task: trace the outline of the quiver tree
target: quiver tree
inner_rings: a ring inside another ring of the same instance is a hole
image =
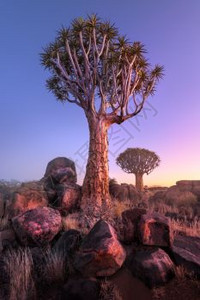
[[[78,105],[83,111],[87,119],[90,135],[88,159],[83,187],[82,208],[95,207],[90,204],[95,203],[98,208],[109,199],[108,153],[108,144],[107,133],[110,126],[115,123],[120,124],[126,120],[133,117],[139,113],[142,109],[146,99],[154,93],[156,84],[162,76],[163,67],[157,65],[152,69],[144,56],[146,52],[144,46],[139,42],[131,43],[124,37],[119,34],[117,28],[109,22],[103,22],[95,14],[85,19],[81,18],[75,19],[68,28],[61,28],[57,35],[55,41],[45,48],[41,56],[42,65],[50,71],[51,76],[47,81],[47,88],[55,94],[56,98],[62,102],[66,101]]]
[[[160,163],[160,159],[156,153],[152,151],[146,149],[140,148],[129,148],[126,150],[117,157],[116,162],[122,169],[124,171],[128,173],[132,173],[135,174],[135,185],[137,190],[140,191],[143,189],[143,175],[146,174],[150,174]]]

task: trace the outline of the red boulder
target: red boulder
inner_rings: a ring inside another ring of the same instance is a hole
[[[149,214],[151,213],[144,215],[141,216],[141,219],[139,223],[139,233],[140,241],[141,241],[143,245],[148,245],[166,247],[171,247],[173,239],[173,234],[170,225],[170,221],[168,218],[156,213]]]
[[[15,231],[18,237],[22,244],[28,246],[35,245],[42,246],[48,244],[61,229],[62,225],[61,220],[61,216],[58,211],[48,207],[44,207],[42,208],[38,208],[31,210],[25,212],[17,216],[12,219],[12,224]]]
[[[125,251],[122,246],[118,240],[114,229],[111,225],[104,221],[100,219],[95,225],[83,241],[75,260],[75,265],[76,269],[80,271],[83,275],[88,277],[93,276],[109,276],[114,274],[122,265],[125,259],[126,255]]]

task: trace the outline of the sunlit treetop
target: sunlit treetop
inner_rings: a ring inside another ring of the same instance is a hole
[[[83,108],[86,112],[90,111],[96,116],[105,116],[112,123],[120,123],[140,112],[148,96],[154,93],[157,82],[163,75],[163,66],[157,65],[152,68],[145,56],[146,52],[144,45],[140,42],[130,42],[126,37],[119,34],[118,30],[114,25],[107,21],[103,21],[96,15],[90,15],[86,19],[80,18],[75,19],[68,28],[62,27],[58,32],[54,42],[50,43],[43,51],[41,58],[42,64],[50,71],[51,76],[47,81],[47,86],[49,90],[53,92],[58,100],[72,102]]]
[[[141,148],[128,148],[117,157],[116,162],[124,171],[128,173],[139,174],[150,174],[160,163],[160,159],[158,155],[154,152],[147,149]]]

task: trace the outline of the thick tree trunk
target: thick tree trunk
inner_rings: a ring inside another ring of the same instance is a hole
[[[102,210],[108,204],[110,199],[109,190],[109,180],[108,157],[108,138],[107,133],[109,126],[107,122],[103,119],[97,118],[93,116],[87,116],[89,127],[90,138],[88,160],[86,168],[86,173],[82,189],[83,194],[82,198],[81,207],[86,213],[90,212],[90,213],[98,215]]]
[[[135,176],[135,184],[136,188],[139,192],[143,190],[143,174],[140,173],[136,173]]]

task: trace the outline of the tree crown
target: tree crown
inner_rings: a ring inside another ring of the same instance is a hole
[[[147,175],[153,171],[160,163],[160,159],[158,155],[154,152],[147,149],[141,148],[128,148],[117,157],[116,162],[125,172],[129,173],[140,174],[144,174],[146,173]]]
[[[120,35],[117,29],[114,25],[107,21],[103,22],[97,15],[90,15],[86,19],[78,18],[72,21],[71,26],[67,28],[63,27],[58,31],[56,39],[45,48],[41,54],[41,63],[50,71],[51,76],[47,81],[47,88],[54,93],[57,99],[61,101],[68,101],[76,104],[81,107],[86,111],[90,111],[97,115],[104,115],[113,122],[120,123],[140,112],[147,97],[155,92],[155,88],[158,81],[163,75],[163,67],[159,65],[152,68],[145,57],[146,51],[143,44],[137,41],[132,43],[127,40],[126,37]]]

